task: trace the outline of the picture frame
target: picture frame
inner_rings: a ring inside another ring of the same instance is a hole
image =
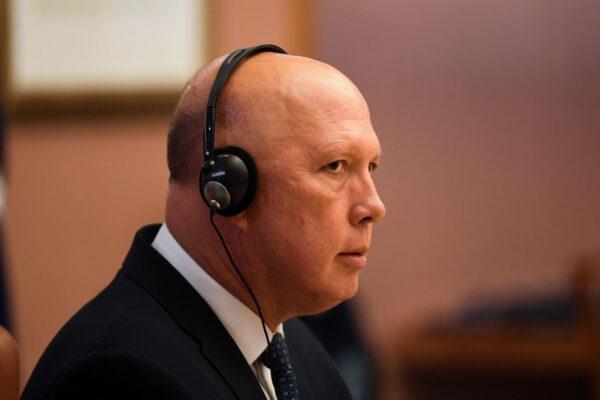
[[[3,21],[1,35],[3,101],[10,117],[57,117],[68,115],[94,115],[98,114],[166,112],[172,110],[185,82],[207,59],[210,5],[208,0],[171,0],[167,2],[158,2],[151,0],[104,0],[100,2],[83,2],[68,0],[0,0],[0,17]]]

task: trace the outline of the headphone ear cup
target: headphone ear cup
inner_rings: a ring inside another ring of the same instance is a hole
[[[230,146],[220,149],[215,149],[214,165],[209,172],[203,168],[200,178],[200,192],[203,199],[209,207],[211,200],[218,202],[220,206],[216,213],[226,216],[232,216],[238,214],[247,209],[255,196],[257,185],[257,170],[255,162],[249,153],[238,147]]]

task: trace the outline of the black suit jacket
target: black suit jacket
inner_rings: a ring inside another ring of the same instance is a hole
[[[115,279],[94,299],[82,308],[60,331],[50,344],[38,363],[22,395],[22,400],[55,399],[237,399],[266,399],[252,371],[234,342],[211,309],[179,273],[150,246],[160,226],[155,225],[143,228],[136,235],[130,251]],[[349,392],[330,358],[312,335],[298,319],[284,322],[284,331],[302,400],[315,399],[351,399]]]

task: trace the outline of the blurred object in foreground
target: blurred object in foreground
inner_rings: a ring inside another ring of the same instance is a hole
[[[373,363],[359,331],[355,309],[352,301],[347,301],[322,314],[302,318],[319,339],[334,361],[347,384],[354,400],[369,400],[375,398],[373,380]]]
[[[4,161],[4,128],[5,124],[3,104],[0,104],[0,324],[10,330],[8,309],[9,310],[7,290],[8,286],[7,281],[4,262],[4,221],[5,199],[5,182],[4,178],[5,174]]]
[[[17,344],[10,334],[0,325],[0,400],[17,400],[19,392],[19,352]]]
[[[412,399],[468,400],[473,399],[600,399],[600,260],[600,254],[591,253],[579,257],[572,270],[570,292],[539,297],[519,296],[517,300],[490,301],[469,307],[460,315],[442,323],[436,323],[400,338],[397,357],[400,367],[400,377]]]

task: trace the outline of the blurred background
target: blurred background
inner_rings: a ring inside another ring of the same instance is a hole
[[[171,112],[180,90],[196,68],[219,54],[263,42],[277,43],[292,53],[313,57],[336,66],[359,86],[370,106],[372,120],[383,147],[383,161],[375,179],[389,214],[377,227],[358,297],[350,303],[348,331],[319,323],[329,337],[356,337],[365,358],[355,366],[346,363],[346,378],[369,366],[368,399],[600,398],[600,328],[598,306],[600,231],[600,3],[592,0],[450,0],[212,0],[78,2],[73,0],[1,0],[3,175],[1,317],[20,344],[22,386],[48,343],[68,318],[110,281],[120,266],[135,231],[143,224],[161,222],[167,184],[166,135]]]

